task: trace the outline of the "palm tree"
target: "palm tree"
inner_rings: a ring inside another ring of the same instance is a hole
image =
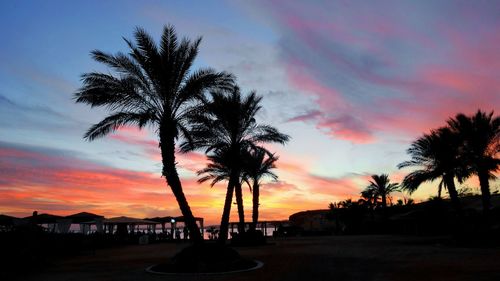
[[[360,204],[365,206],[369,209],[374,209],[374,208],[376,205],[377,201],[375,192],[371,189],[366,188],[360,192],[361,197],[358,201]]]
[[[198,179],[198,182],[201,183],[211,180],[210,186],[213,187],[217,183],[224,180],[228,181],[230,180],[231,170],[230,153],[225,150],[216,150],[211,154],[207,156],[209,162],[206,168],[198,171],[197,174],[202,177]],[[239,219],[238,230],[241,234],[244,230],[244,225],[245,221],[244,218],[243,199],[241,185],[243,180],[240,172],[240,177],[234,188],[236,192],[237,203],[238,213]],[[232,199],[232,192],[231,197]]]
[[[371,175],[372,180],[369,180],[370,184],[364,191],[366,196],[370,195],[373,196],[373,202],[377,204],[379,196],[381,199],[381,204],[383,208],[387,208],[387,198],[391,193],[399,190],[399,183],[390,183],[390,180],[387,174],[382,174],[380,175]]]
[[[198,179],[198,182],[201,183],[211,180],[210,187],[212,187],[219,182],[224,181],[228,181],[230,177],[229,152],[221,150],[217,150],[212,154],[207,156],[208,163],[206,168],[198,171],[197,174],[202,177]]]
[[[368,198],[371,196],[375,205],[378,201],[379,196],[382,201],[382,207],[385,208],[387,207],[387,198],[391,193],[399,190],[399,184],[390,182],[389,175],[385,174],[380,175],[372,175],[372,180],[370,180],[370,185],[366,187],[364,191],[360,193]]]
[[[275,163],[279,158],[273,154],[269,154],[265,149],[259,148],[258,149],[250,151],[245,159],[244,163],[243,174],[243,178],[247,183],[252,193],[253,212],[252,213],[252,222],[251,229],[255,231],[258,220],[259,208],[260,182],[263,177],[268,176],[275,180],[279,177],[270,170],[276,168]]]
[[[447,121],[449,126],[460,138],[462,142],[461,152],[464,163],[468,172],[478,176],[481,190],[483,206],[484,211],[487,212],[491,207],[490,199],[491,197],[489,185],[489,180],[496,178],[494,172],[498,170],[500,165],[500,161],[497,157],[500,150],[500,116],[493,117],[494,112],[488,113],[478,110],[476,114],[471,116],[467,116],[463,114],[458,114],[453,118]]]
[[[149,34],[141,28],[137,28],[134,34],[136,43],[124,39],[130,50],[129,54],[118,53],[114,55],[95,50],[91,52],[93,59],[106,65],[115,71],[115,75],[98,72],[91,72],[82,75],[83,85],[75,94],[76,102],[88,104],[92,107],[104,107],[110,114],[100,122],[90,127],[83,138],[90,141],[104,136],[125,125],[135,125],[142,129],[146,126],[152,126],[158,135],[163,167],[162,172],[176,199],[190,233],[191,240],[198,242],[202,240],[199,230],[183,191],[176,167],[175,155],[176,141],[183,136],[189,138],[189,133],[186,122],[193,100],[201,98],[206,91],[216,89],[223,89],[231,87],[234,83],[232,75],[207,68],[191,71],[191,67],[197,55],[201,37],[193,41],[186,38],[179,41],[173,26],[167,24],[163,30],[161,41],[158,46]]]
[[[241,188],[242,164],[245,153],[251,149],[257,149],[257,144],[273,142],[283,144],[289,140],[289,136],[281,133],[273,127],[257,123],[255,117],[261,108],[260,103],[262,99],[253,92],[246,96],[242,96],[238,87],[234,87],[231,91],[212,91],[210,101],[205,101],[191,117],[191,139],[187,139],[181,146],[182,151],[188,151],[196,149],[204,149],[211,159],[217,160],[216,155],[223,155],[223,161],[216,163],[227,169],[225,177],[229,174],[226,197],[221,222],[219,240],[224,243],[227,239],[228,226],[233,192],[235,190],[240,219],[240,232],[244,227],[243,204]]]
[[[454,181],[456,177],[461,182],[465,179],[466,175],[459,160],[460,155],[459,150],[459,146],[460,142],[455,134],[448,128],[443,127],[436,130],[432,130],[430,134],[425,134],[412,143],[407,152],[412,159],[399,164],[397,168],[410,167],[420,167],[420,169],[412,172],[405,177],[402,183],[402,188],[410,193],[414,192],[422,183],[438,179],[442,179],[443,186],[448,189],[452,203],[457,210],[460,210],[460,204]]]

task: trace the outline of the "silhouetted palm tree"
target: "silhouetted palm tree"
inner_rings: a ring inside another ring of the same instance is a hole
[[[405,177],[402,183],[402,188],[411,193],[415,191],[422,183],[429,181],[433,181],[441,178],[444,186],[448,189],[452,203],[457,210],[460,210],[460,204],[454,181],[456,177],[461,183],[465,176],[465,172],[459,160],[459,148],[460,142],[455,134],[448,128],[442,128],[434,130],[429,134],[425,134],[414,142],[406,152],[413,158],[398,165],[399,168],[408,167],[420,167],[421,169],[412,172]]]
[[[289,136],[283,134],[273,127],[256,123],[255,116],[261,108],[260,103],[262,98],[258,96],[253,92],[246,96],[241,96],[240,89],[236,87],[230,91],[212,91],[211,100],[204,102],[190,119],[193,125],[191,129],[192,137],[181,145],[182,151],[188,151],[196,149],[204,149],[209,156],[224,155],[222,163],[216,164],[228,167],[229,175],[228,184],[223,213],[221,219],[220,234],[219,238],[221,242],[226,241],[233,191],[235,191],[240,217],[240,230],[244,227],[243,204],[241,188],[242,161],[246,152],[251,149],[257,149],[257,144],[274,142],[283,144],[289,140]]]
[[[232,75],[206,68],[191,72],[191,67],[197,55],[201,38],[191,41],[185,38],[179,41],[173,26],[168,25],[164,27],[159,46],[154,42],[153,38],[142,29],[138,27],[134,34],[137,45],[125,39],[130,51],[129,55],[118,53],[114,55],[105,53],[97,50],[92,52],[93,58],[97,61],[103,63],[115,71],[115,75],[97,72],[82,74],[83,86],[75,94],[76,102],[88,104],[93,107],[104,107],[109,111],[110,115],[90,128],[83,137],[90,141],[108,134],[123,126],[134,125],[143,128],[147,126],[153,127],[158,135],[163,167],[162,172],[176,199],[190,231],[190,236],[195,242],[202,239],[188,203],[185,197],[177,171],[175,158],[176,140],[181,137],[189,137],[189,132],[186,126],[186,118],[193,100],[199,98],[208,90],[229,88],[234,84]]]
[[[211,180],[210,185],[212,187],[219,182],[224,181],[228,181],[230,177],[230,166],[229,162],[230,160],[228,151],[220,150],[216,150],[215,152],[207,156],[208,163],[206,168],[198,171],[197,174],[202,177],[198,179],[198,182],[201,183]]]
[[[484,211],[487,212],[491,207],[490,199],[491,197],[489,186],[489,179],[496,179],[494,172],[498,170],[500,165],[500,161],[497,157],[500,150],[500,116],[493,117],[494,112],[488,113],[479,111],[470,117],[463,114],[458,114],[453,118],[448,120],[448,124],[453,131],[457,133],[462,142],[461,153],[463,162],[466,168],[469,173],[477,175],[479,179],[481,189],[483,206]]]
[[[375,208],[377,202],[376,195],[373,189],[369,189],[367,188],[363,190],[362,190],[360,194],[362,198],[357,201],[362,205],[366,206],[369,209],[374,209],[374,206]]]
[[[399,183],[390,183],[390,180],[387,174],[383,174],[379,175],[371,175],[372,180],[370,180],[370,184],[365,190],[367,194],[365,195],[371,194],[373,197],[375,203],[377,203],[380,196],[381,200],[381,204],[383,208],[387,208],[387,198],[391,193],[399,190]]]
[[[224,180],[229,181],[232,169],[231,167],[230,156],[231,156],[229,152],[225,150],[216,150],[211,154],[206,157],[209,161],[207,167],[197,172],[199,176],[203,176],[197,180],[200,183],[211,180],[210,186],[213,187],[217,183]],[[243,180],[240,172],[240,178],[234,188],[236,192],[239,221],[238,229],[240,233],[244,231],[244,221],[243,198],[242,194],[241,185]],[[244,152],[241,154],[245,154]]]
[[[243,175],[243,179],[246,181],[250,188],[252,193],[252,201],[253,205],[252,214],[252,222],[251,229],[255,231],[258,220],[259,208],[260,182],[263,177],[268,176],[275,180],[279,177],[270,170],[276,168],[275,163],[279,158],[273,154],[269,154],[265,149],[259,148],[259,149],[250,151],[247,155],[244,162]]]

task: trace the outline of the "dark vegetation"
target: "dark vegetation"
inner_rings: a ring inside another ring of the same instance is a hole
[[[460,113],[447,121],[447,125],[433,130],[414,141],[407,151],[411,159],[400,164],[398,168],[411,167],[419,168],[407,175],[402,182],[402,188],[407,191],[413,192],[424,182],[440,180],[438,196],[440,196],[443,188],[447,190],[454,208],[460,213],[461,205],[455,182],[462,183],[472,176],[477,176],[479,180],[484,214],[488,216],[491,206],[491,194],[489,184],[489,180],[496,178],[495,172],[497,172],[500,165],[498,155],[500,151],[500,116],[494,116],[494,112],[486,113],[478,110],[476,114],[469,116]]]
[[[334,223],[330,226],[331,232],[346,234],[366,234],[379,233],[429,235],[451,235],[457,244],[466,245],[499,246],[500,242],[497,238],[500,234],[500,197],[497,193],[494,198],[497,204],[492,204],[492,194],[488,180],[495,179],[500,163],[498,156],[500,149],[500,118],[492,113],[478,112],[470,116],[459,114],[448,120],[446,126],[433,130],[414,141],[408,150],[411,160],[401,163],[398,167],[417,167],[417,169],[407,175],[401,184],[390,182],[388,175],[373,175],[369,186],[361,192],[359,200],[354,201],[350,199],[330,204],[330,211],[326,217]],[[437,197],[430,198],[428,201],[417,204],[412,200],[406,198],[398,200],[397,204],[392,204],[392,192],[407,192],[411,194],[425,182],[430,182],[439,180]],[[456,182],[461,183],[473,176],[478,176],[480,187],[480,195],[473,194],[469,188],[457,189]],[[448,190],[449,199],[442,199],[442,189]],[[478,211],[477,205],[482,205],[482,209]],[[388,198],[391,202],[389,207],[387,203]]]
[[[446,235],[451,236],[461,243],[483,243],[483,245],[500,245],[499,239],[489,240],[484,239],[500,235],[500,208],[496,207],[491,210],[490,215],[487,219],[480,210],[468,207],[480,201],[480,196],[468,196],[461,199],[464,207],[462,213],[456,210],[450,200],[437,198],[417,204],[395,205],[382,209],[373,209],[357,202],[352,202],[346,206],[341,202],[340,206],[330,205],[330,211],[325,215],[332,223],[328,229],[335,234],[394,234],[417,235]],[[495,201],[500,201],[500,196],[494,196]]]

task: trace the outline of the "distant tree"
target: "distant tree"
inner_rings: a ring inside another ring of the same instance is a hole
[[[466,166],[467,172],[478,176],[480,184],[482,197],[483,208],[486,213],[491,207],[491,196],[489,184],[489,180],[496,178],[494,172],[498,171],[500,164],[500,160],[498,157],[500,150],[500,116],[494,116],[494,112],[487,113],[479,110],[476,114],[469,116],[462,114],[457,114],[455,117],[448,120],[448,125],[459,137],[462,142],[460,150],[462,163]]]
[[[339,208],[344,208],[346,209],[351,208],[356,205],[357,205],[357,203],[353,201],[350,198],[339,202],[338,203]]]
[[[252,214],[252,222],[251,229],[255,231],[258,220],[259,212],[259,205],[260,187],[261,179],[267,176],[271,177],[274,181],[278,179],[277,175],[272,172],[272,169],[276,168],[275,163],[279,158],[273,154],[269,154],[265,149],[259,148],[249,151],[244,160],[243,178],[247,183],[252,193],[252,201],[253,205]]]
[[[338,203],[334,202],[330,202],[328,206],[329,209],[331,210],[339,208]]]
[[[390,180],[387,174],[383,174],[379,175],[371,175],[370,185],[366,187],[366,189],[361,193],[363,194],[372,196],[374,203],[377,203],[379,197],[381,200],[381,206],[386,209],[387,205],[387,199],[391,193],[399,190],[399,183],[390,183]]]
[[[478,195],[474,193],[473,189],[466,185],[464,185],[457,189],[458,196],[461,198],[473,196],[476,195]]]
[[[374,209],[377,204],[377,197],[374,189],[365,188],[365,190],[361,191],[361,198],[359,202],[364,205],[370,209]]]
[[[211,155],[224,155],[224,162],[217,164],[225,166],[229,174],[229,179],[223,213],[221,221],[219,241],[226,241],[233,193],[235,191],[239,213],[240,223],[239,230],[244,229],[243,203],[241,187],[242,165],[246,153],[250,150],[257,150],[259,144],[268,143],[277,143],[284,144],[289,140],[289,136],[281,133],[273,127],[257,123],[255,117],[261,108],[260,104],[262,99],[253,92],[246,96],[241,96],[240,89],[236,87],[229,91],[212,91],[210,101],[205,101],[190,118],[192,125],[190,138],[180,146],[183,151],[188,151],[196,149],[204,149],[210,160]]]
[[[358,201],[354,201],[351,199],[347,199],[341,201],[329,204],[329,208],[330,210],[327,215],[327,218],[333,221],[335,225],[335,233],[358,233],[363,227],[364,219],[367,212],[367,207],[365,204]]]
[[[124,126],[133,125],[142,129],[147,126],[153,127],[158,135],[163,167],[162,172],[176,199],[190,233],[191,240],[202,241],[201,235],[183,191],[176,167],[175,154],[176,141],[181,137],[189,137],[189,131],[186,126],[186,117],[194,100],[201,98],[206,90],[223,89],[230,87],[234,84],[232,75],[222,72],[217,72],[208,68],[191,71],[191,67],[197,55],[201,38],[191,41],[185,38],[180,42],[173,26],[168,25],[164,27],[159,47],[150,35],[140,28],[135,31],[135,40],[137,45],[125,39],[131,54],[118,53],[114,55],[102,52],[97,50],[92,52],[92,57],[97,61],[103,63],[115,71],[115,75],[101,72],[91,72],[82,75],[83,85],[75,94],[76,102],[88,104],[92,107],[105,107],[111,114],[91,127],[86,133],[84,138],[91,141],[104,136]]]
[[[404,204],[407,205],[413,205],[415,203],[414,199],[410,198],[404,198]]]
[[[448,128],[444,127],[436,130],[432,130],[430,134],[425,134],[412,143],[407,153],[413,158],[398,165],[399,168],[410,167],[419,167],[420,169],[412,172],[405,177],[402,183],[402,189],[407,191],[411,194],[424,182],[440,179],[449,192],[452,203],[457,210],[460,210],[460,204],[454,180],[458,179],[461,183],[464,179],[466,174],[460,161],[456,161],[460,158],[460,152],[459,148],[460,142],[456,135]]]
[[[399,206],[412,205],[414,204],[414,200],[412,198],[408,198],[404,197],[405,198],[399,199],[397,200],[397,204],[395,205]]]

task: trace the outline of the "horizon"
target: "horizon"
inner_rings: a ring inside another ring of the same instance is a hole
[[[388,173],[392,182],[399,182],[411,169],[397,169],[397,164],[411,158],[405,153],[413,140],[432,129],[445,125],[447,119],[458,113],[471,114],[479,110],[498,113],[500,102],[500,32],[500,3],[485,1],[444,1],[440,2],[382,1],[375,7],[365,5],[361,2],[319,1],[316,5],[287,1],[175,1],[171,3],[122,1],[118,10],[115,2],[26,1],[0,3],[0,29],[7,39],[0,48],[0,179],[0,213],[17,216],[27,216],[34,212],[67,215],[85,211],[109,217],[119,216],[146,217],[180,216],[177,203],[160,172],[161,164],[157,139],[149,128],[141,131],[127,127],[99,140],[88,142],[83,139],[84,132],[105,115],[105,111],[74,103],[73,94],[81,85],[80,74],[94,70],[109,71],[89,57],[90,51],[97,49],[108,53],[127,52],[123,38],[131,38],[135,27],[142,27],[158,41],[164,24],[174,25],[180,37],[204,36],[193,69],[207,66],[234,73],[244,94],[254,90],[263,97],[263,108],[258,121],[274,126],[292,137],[286,146],[267,146],[279,156],[276,172],[279,177],[277,183],[267,179],[261,189],[260,219],[265,220],[286,219],[298,211],[327,209],[330,202],[359,197],[372,174]],[[196,217],[204,217],[206,225],[219,224],[226,190],[225,182],[210,188],[208,184],[198,184],[196,173],[206,162],[203,152],[176,154],[180,177],[189,203]],[[425,184],[411,196],[419,202],[436,195],[439,182]],[[251,218],[251,197],[247,188],[243,187],[246,220]],[[464,184],[479,192],[476,176]],[[237,211],[233,206],[230,221],[237,221]],[[499,190],[497,180],[491,183],[492,190]]]

